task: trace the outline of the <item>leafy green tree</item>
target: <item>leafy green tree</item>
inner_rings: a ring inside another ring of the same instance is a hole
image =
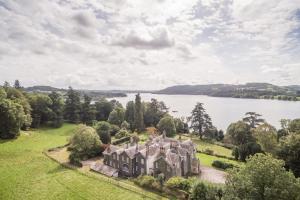
[[[6,99],[6,94],[4,90],[0,89],[1,98],[0,99],[0,138],[5,139],[9,139],[14,138],[18,136],[20,132],[20,128],[21,128],[24,122],[24,118],[25,114],[22,106],[19,104],[9,99]]]
[[[80,99],[80,93],[72,89],[74,88],[70,87],[69,88],[66,95],[65,108],[64,113],[65,119],[73,123],[79,123],[80,121],[81,104]]]
[[[237,145],[237,148],[233,150],[233,155],[241,160],[244,161],[251,155],[253,155],[262,151],[260,145],[255,142],[255,139],[252,134],[250,125],[242,121],[238,121],[238,122],[230,124],[227,130],[227,135],[226,133],[227,138],[231,141],[232,144]]]
[[[245,144],[251,141],[253,141],[253,137],[252,137],[250,125],[242,121],[237,121],[239,122],[231,123],[227,129],[227,131],[226,136],[228,137],[232,144],[237,145]]]
[[[128,130],[130,129],[130,125],[127,121],[123,121],[121,125],[121,129]]]
[[[125,115],[125,111],[124,109],[120,107],[116,107],[109,115],[108,120],[109,123],[116,125],[120,127],[123,121],[124,121]]]
[[[113,104],[112,106],[111,102],[107,101],[105,98],[101,98],[98,102],[95,103],[96,109],[96,120],[100,121],[104,121],[108,120],[109,115],[113,109]]]
[[[109,144],[111,141],[111,136],[110,132],[111,126],[108,122],[104,121],[101,121],[96,124],[96,129],[97,133],[99,136],[101,141],[105,144]]]
[[[96,111],[95,107],[91,103],[92,98],[87,95],[84,95],[84,102],[82,103],[81,110],[81,121],[84,123],[88,125],[92,125],[92,124],[96,117]]]
[[[223,195],[223,193],[222,189],[216,186],[208,184],[202,183],[204,182],[197,181],[192,185],[191,194],[189,199],[192,200],[221,200]]]
[[[270,155],[256,154],[248,160],[246,164],[239,169],[234,169],[230,171],[226,181],[224,200],[229,200],[275,200],[273,199],[282,200],[296,200],[300,198],[300,188],[299,181],[294,177],[292,173],[285,171],[284,167],[284,161],[275,159]]]
[[[29,96],[29,100],[32,110],[32,116],[33,120],[32,123],[32,127],[38,128],[39,126],[45,124],[52,119],[53,113],[51,109],[52,102],[51,98],[47,95],[43,94],[32,94]]]
[[[195,107],[192,111],[192,115],[189,118],[189,119],[191,123],[191,128],[193,128],[194,132],[195,132],[199,135],[201,139],[204,135],[204,131],[208,129],[212,128],[212,124],[211,119],[207,113],[203,106],[203,103],[197,103]]]
[[[75,164],[79,164],[80,160],[85,160],[89,158],[93,157],[101,153],[102,145],[98,135],[97,134],[94,128],[83,125],[80,125],[77,129],[75,133],[71,138],[70,141],[70,145],[69,149],[71,150],[71,153],[69,157],[71,163]]]
[[[10,88],[10,86],[9,82],[5,81],[3,85],[3,87],[6,91],[7,88]]]
[[[184,118],[174,118],[175,127],[177,132],[180,133],[185,133],[186,129],[185,131],[185,124],[183,123],[185,123],[183,119]]]
[[[247,116],[244,118],[243,119],[244,122],[250,125],[251,128],[255,128],[259,125],[265,122],[265,120],[260,118],[261,116],[260,114],[253,112],[247,112],[245,115]]]
[[[118,101],[114,99],[110,101],[111,106],[112,104],[112,109],[119,108],[117,107],[122,108],[123,108],[122,104]]]
[[[279,158],[283,159],[285,162],[285,166],[288,170],[292,170],[292,171],[296,177],[300,177],[300,134],[292,134],[288,136],[283,140],[281,140],[277,154]]]
[[[14,84],[14,88],[19,89],[21,89],[22,88],[20,84],[20,81],[19,80],[15,80]]]
[[[125,120],[130,124],[130,127],[131,131],[134,131],[135,127],[134,129],[135,121],[134,122],[135,111],[135,103],[133,101],[129,101],[126,106],[125,116]]]
[[[120,127],[116,125],[112,124],[111,124],[110,128],[110,132],[109,130],[111,136],[113,136],[118,132],[120,131]]]
[[[143,112],[143,108],[140,95],[139,92],[136,96],[135,101],[135,108],[134,112],[135,110],[134,117],[134,125],[135,129],[139,132],[143,131],[145,127],[144,123]]]
[[[62,95],[54,91],[48,95],[52,102],[52,104],[50,106],[51,112],[52,110],[52,115],[51,119],[52,123],[52,126],[57,127],[57,128],[62,126],[64,121],[63,115],[64,109],[64,101]]]
[[[167,112],[168,114],[168,109],[163,101],[160,101],[160,102],[156,99],[152,98],[151,101],[152,102],[147,103],[145,107],[144,120],[146,126],[156,126],[160,120]]]
[[[164,117],[159,121],[159,122],[157,126],[158,129],[161,133],[165,132],[168,138],[169,137],[173,137],[176,133],[176,129],[175,124],[173,118],[174,117],[168,116]]]
[[[32,109],[28,99],[25,95],[27,94],[24,92],[12,87],[7,87],[6,90],[7,98],[11,100],[16,103],[20,104],[23,108],[24,112],[24,121],[22,127],[23,130],[27,130],[31,125],[32,121],[31,112]]]
[[[300,119],[295,119],[291,121],[289,125],[289,132],[300,134]]]
[[[260,125],[255,129],[254,128],[253,134],[257,141],[257,142],[261,147],[264,152],[266,152],[274,154],[277,146],[277,133],[276,128],[271,125],[267,123],[264,123]]]

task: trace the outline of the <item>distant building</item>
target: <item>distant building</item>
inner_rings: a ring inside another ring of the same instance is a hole
[[[117,170],[119,176],[124,176],[133,177],[141,175],[151,175],[156,176],[159,174],[163,173],[166,179],[167,179],[173,176],[185,176],[193,174],[199,174],[200,169],[200,165],[199,161],[196,157],[196,150],[195,146],[191,140],[182,141],[166,137],[164,134],[157,137],[149,139],[145,144],[141,145],[134,143],[128,144],[123,148],[117,146],[111,145],[103,152],[104,156],[104,164]]]

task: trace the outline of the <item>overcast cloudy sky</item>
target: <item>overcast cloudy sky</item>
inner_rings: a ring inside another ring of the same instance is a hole
[[[66,87],[70,85],[76,88],[97,89],[157,89],[177,84],[237,83],[254,82],[268,82],[281,85],[300,84],[300,0],[47,0],[0,0],[0,82],[19,79],[24,86],[39,85],[50,85],[58,87]]]

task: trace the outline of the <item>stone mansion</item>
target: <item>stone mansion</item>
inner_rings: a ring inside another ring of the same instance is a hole
[[[159,174],[163,173],[166,179],[167,179],[173,176],[187,176],[193,174],[199,174],[200,170],[200,163],[196,156],[196,150],[195,146],[191,140],[187,140],[183,141],[169,138],[162,134],[162,135],[149,139],[145,144],[141,145],[134,143],[128,144],[124,148],[112,145],[108,146],[104,152],[103,151],[104,159],[103,163],[106,167],[113,168],[118,175],[119,176],[135,177],[141,175],[151,175],[156,176]]]

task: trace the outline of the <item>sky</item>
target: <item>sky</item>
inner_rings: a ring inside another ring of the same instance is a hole
[[[65,88],[69,86],[80,89],[97,89],[101,90],[118,89],[161,89],[168,86],[183,84],[206,84],[217,83],[240,84],[250,82],[267,82],[279,85],[287,85],[300,84],[300,0],[143,0],[0,0],[0,83],[7,81],[12,82],[18,78],[23,86],[44,85]]]

